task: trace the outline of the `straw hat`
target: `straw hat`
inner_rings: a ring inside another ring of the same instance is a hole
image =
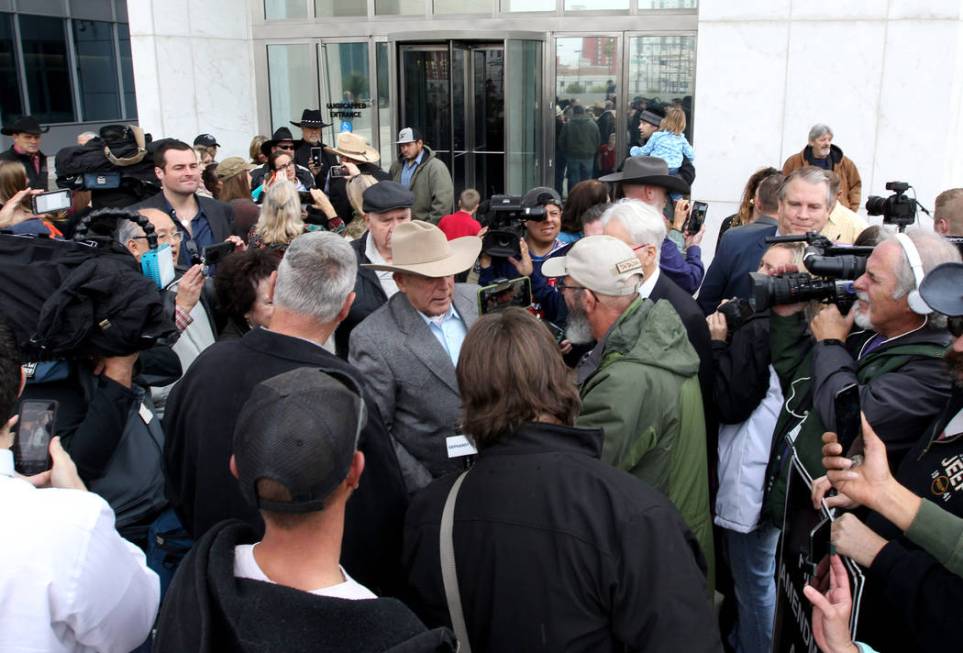
[[[473,236],[462,237],[449,241],[439,227],[424,221],[417,220],[399,225],[393,231],[391,240],[392,264],[362,264],[362,267],[377,270],[411,273],[433,278],[450,276],[464,271],[472,266],[480,253],[482,242],[480,238]]]
[[[325,147],[326,151],[340,155],[353,160],[371,163],[377,163],[380,159],[380,155],[378,151],[368,145],[364,138],[352,132],[342,132],[337,135],[336,143],[336,147]]]

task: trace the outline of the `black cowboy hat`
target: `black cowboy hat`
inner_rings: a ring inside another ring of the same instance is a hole
[[[599,181],[643,184],[662,187],[670,191],[685,194],[690,194],[690,186],[682,179],[669,174],[666,162],[662,158],[646,156],[629,157],[625,160],[622,171],[604,176],[599,178]]]
[[[264,142],[261,146],[261,152],[266,156],[270,156],[272,148],[280,141],[295,141],[291,132],[287,127],[281,127],[275,131],[270,140]]]
[[[297,122],[291,121],[291,124],[300,128],[306,127],[311,128],[322,128],[331,126],[331,123],[325,123],[322,114],[320,110],[304,109],[302,112],[301,121]]]
[[[5,126],[0,130],[0,134],[8,136],[19,133],[24,133],[38,135],[48,132],[50,127],[42,127],[36,119],[31,116],[26,116],[17,119],[12,125]]]

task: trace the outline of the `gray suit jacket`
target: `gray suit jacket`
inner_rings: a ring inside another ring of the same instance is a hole
[[[454,366],[447,353],[403,293],[399,292],[360,323],[351,333],[349,344],[349,361],[360,371],[371,394],[375,398],[395,447],[409,494],[427,485],[433,479],[460,468],[459,462],[447,458],[446,438],[457,433],[461,404]],[[469,329],[477,319],[477,286],[472,284],[455,284],[453,301],[455,309]]]

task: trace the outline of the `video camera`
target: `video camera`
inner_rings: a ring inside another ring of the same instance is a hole
[[[530,220],[539,222],[545,220],[546,213],[542,202],[532,207],[523,206],[522,197],[510,195],[493,195],[488,201],[487,211],[485,211],[482,222],[490,230],[483,236],[482,252],[492,257],[512,257],[519,258],[521,254],[519,243],[524,234],[524,222]]]
[[[918,203],[915,198],[906,197],[905,193],[911,187],[907,182],[892,181],[885,184],[886,190],[894,191],[890,197],[868,196],[865,206],[868,216],[883,216],[883,224],[897,225],[899,231],[905,230],[906,226],[914,224],[916,220],[916,208]]]
[[[760,311],[775,306],[815,300],[825,303],[835,303],[842,313],[847,313],[855,301],[853,281],[865,272],[867,258],[873,251],[873,247],[851,247],[834,245],[829,239],[813,231],[801,236],[785,236],[766,238],[766,244],[807,242],[803,257],[803,263],[808,272],[791,273],[775,277],[756,272],[751,273],[751,292],[749,303],[754,311]]]

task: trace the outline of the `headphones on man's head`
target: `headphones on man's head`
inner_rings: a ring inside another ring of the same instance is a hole
[[[928,305],[920,294],[919,289],[924,277],[923,264],[918,250],[910,237],[904,233],[901,232],[896,234],[896,238],[907,258],[914,276],[915,285],[913,290],[908,294],[907,298],[909,307],[914,313],[925,316],[930,314],[934,311]]]

